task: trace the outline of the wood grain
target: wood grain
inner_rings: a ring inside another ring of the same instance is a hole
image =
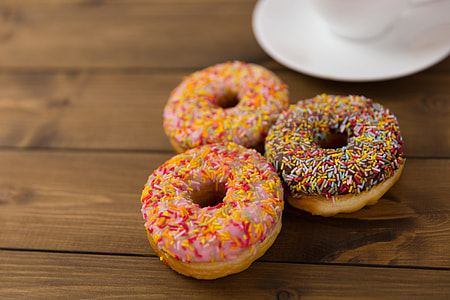
[[[0,164],[2,168],[0,179],[0,248],[19,249],[32,249],[94,253],[115,253],[145,255],[154,255],[147,242],[140,209],[140,192],[148,175],[168,158],[170,154],[83,152],[14,151],[0,151]],[[450,177],[450,161],[438,159],[409,159],[400,180],[382,199],[380,205],[367,208],[357,213],[345,215],[338,218],[325,218],[315,217],[297,210],[287,205],[284,214],[282,231],[274,245],[263,258],[264,261],[281,262],[338,262],[366,264],[420,266],[427,267],[450,267],[450,204],[447,200],[448,190],[446,178]]]
[[[450,175],[450,57],[422,72],[396,80],[365,83],[343,83],[314,78],[291,71],[270,58],[257,43],[252,32],[251,17],[256,0],[4,0],[0,4],[0,299],[134,298],[245,299],[353,298],[376,299],[447,299],[450,292],[450,211],[448,179]],[[198,281],[178,275],[158,260],[148,244],[140,209],[140,193],[148,175],[174,154],[162,126],[162,112],[170,92],[187,75],[209,65],[235,59],[260,64],[272,70],[288,84],[292,103],[321,93],[365,95],[388,107],[398,118],[404,139],[407,164],[400,180],[376,205],[355,213],[329,218],[315,217],[286,205],[281,233],[269,251],[245,272],[215,281]]]
[[[226,1],[220,0],[209,1],[205,0],[188,1],[176,0],[164,1],[158,0],[132,1],[74,0],[67,1],[49,0],[40,1],[26,0],[4,0],[0,5],[0,40],[2,44],[0,51],[0,67],[15,68],[160,68],[189,68],[198,69],[215,63],[232,59],[238,59],[281,67],[267,56],[257,43],[252,31],[251,23],[252,11],[257,0]],[[428,72],[449,72],[450,64],[448,60],[431,68]]]
[[[198,67],[238,57],[244,59],[267,57],[257,44],[251,29],[251,13],[256,0],[236,1],[163,1],[159,0],[143,1],[94,1],[90,0],[68,1],[31,1],[8,1],[0,5],[0,39],[2,43],[0,50],[0,66],[5,67],[50,68],[69,68],[74,66],[78,68],[145,67],[163,68]]]
[[[91,71],[18,71],[0,72],[0,120],[0,147],[79,149],[107,149],[172,151],[169,141],[164,132],[163,125],[163,108],[171,91],[190,71],[119,71],[113,72]],[[389,108],[398,118],[405,142],[405,151],[408,156],[419,157],[450,157],[450,133],[449,129],[450,109],[450,95],[447,91],[450,75],[425,74],[405,80],[367,84],[355,84],[341,83],[327,84],[322,80],[308,78],[299,74],[285,70],[276,72],[289,86],[291,103],[323,93],[338,94],[360,94],[371,98]]]
[[[298,299],[302,298],[321,299],[331,298],[398,299],[445,299],[450,291],[449,270],[430,270],[394,268],[379,268],[326,265],[255,263],[244,272],[214,281],[199,281],[176,274],[156,258],[143,257],[92,255],[28,252],[0,251],[0,277],[6,278],[0,282],[0,297],[11,299],[36,298],[71,298],[110,299],[114,298],[197,299]]]

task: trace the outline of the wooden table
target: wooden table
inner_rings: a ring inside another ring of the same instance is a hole
[[[4,0],[0,7],[0,299],[65,298],[207,298],[297,299],[301,297],[327,299],[331,297],[445,299],[450,296],[450,205],[449,188],[450,166],[450,58],[418,74],[395,80],[370,83],[342,83],[318,79],[294,72],[273,61],[257,44],[251,29],[251,15],[256,0],[139,0],[117,1],[85,0]],[[376,205],[356,213],[329,218],[315,217],[286,205],[283,217],[283,228],[277,240],[265,255],[243,273],[212,281],[201,281],[179,275],[160,262],[148,244],[140,209],[140,193],[148,175],[174,154],[162,127],[162,110],[170,92],[184,76],[209,65],[235,59],[260,64],[272,70],[290,86],[291,103],[320,93],[365,95],[391,109],[398,117],[404,138],[407,163],[401,179]]]

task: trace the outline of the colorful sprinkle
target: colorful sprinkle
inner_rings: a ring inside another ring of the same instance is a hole
[[[336,96],[323,94],[290,106],[287,110],[280,115],[276,123],[270,130],[265,145],[267,158],[273,164],[294,197],[299,198],[304,194],[318,196],[338,201],[338,196],[346,194],[358,194],[369,189],[392,176],[396,170],[404,163],[403,142],[396,117],[379,104],[362,96]],[[340,134],[346,135],[347,144],[340,147],[328,149],[321,148],[320,143],[331,134]]]
[[[192,148],[200,145],[231,141],[247,147],[254,147],[263,141],[270,127],[274,123],[280,112],[288,106],[288,88],[277,76],[268,70],[258,65],[235,61],[215,65],[193,73],[178,85],[172,92],[164,111],[164,126],[166,134],[184,149]],[[228,97],[234,97],[238,98],[238,104],[233,107],[223,108],[219,105],[221,100]]]
[[[233,143],[207,145],[194,148],[167,161],[150,175],[142,193],[141,201],[143,215],[148,232],[159,249],[167,255],[185,262],[232,261],[246,249],[251,249],[263,241],[273,230],[281,219],[284,202],[281,181],[274,169],[267,160],[254,150],[250,150]],[[192,196],[194,192],[217,183],[224,184],[226,194],[221,203],[214,206],[201,206],[193,202]]]

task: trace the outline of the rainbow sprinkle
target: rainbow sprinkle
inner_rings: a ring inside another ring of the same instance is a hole
[[[215,65],[196,72],[183,80],[172,92],[164,111],[164,126],[166,134],[186,150],[200,145],[231,141],[247,147],[254,147],[265,139],[270,126],[274,123],[280,112],[288,106],[288,88],[280,79],[267,69],[257,65],[235,61]],[[219,106],[220,99],[229,96],[235,96],[239,101],[235,107],[223,108]]]
[[[379,104],[362,96],[337,96],[322,94],[314,98],[299,102],[295,105],[290,105],[288,109],[280,115],[276,123],[270,130],[265,143],[266,155],[269,161],[273,164],[294,197],[299,198],[303,195],[313,195],[337,200],[339,195],[350,194],[357,194],[369,190],[374,186],[392,176],[397,168],[404,163],[403,142],[396,117]],[[326,149],[319,147],[320,141],[325,139],[331,133],[339,133],[347,136],[347,145],[338,148]]]
[[[280,178],[267,160],[254,150],[250,150],[233,143],[200,146],[173,157],[153,172],[143,190],[141,199],[143,215],[148,232],[156,245],[166,255],[185,262],[209,262],[234,260],[245,248],[256,252],[256,246],[266,238],[281,220],[283,205],[283,191]],[[192,201],[192,194],[205,186],[218,183],[223,184],[226,192],[222,202],[214,206],[202,207]]]

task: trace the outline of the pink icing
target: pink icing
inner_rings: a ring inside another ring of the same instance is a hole
[[[166,255],[185,262],[209,262],[233,260],[246,249],[255,252],[258,244],[265,240],[281,219],[283,207],[283,191],[279,177],[267,160],[257,152],[232,143],[208,145],[192,149],[169,160],[150,175],[142,193],[142,211],[145,221],[145,225],[151,237],[157,246]],[[191,201],[191,195],[193,191],[215,182],[224,183],[226,194],[222,202],[215,206],[201,207]]]
[[[261,66],[235,61],[215,65],[192,74],[179,84],[172,92],[164,111],[164,126],[166,134],[186,149],[201,145],[230,141],[248,147],[254,147],[264,139],[270,127],[274,123],[281,112],[289,103],[287,86],[274,74]],[[235,107],[223,108],[218,105],[219,98],[228,95],[235,95],[240,101]]]

